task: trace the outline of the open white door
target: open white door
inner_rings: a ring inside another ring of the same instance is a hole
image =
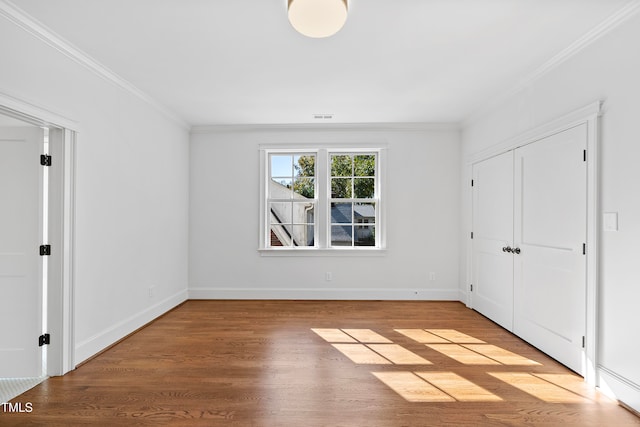
[[[513,257],[510,251],[512,245],[513,233],[513,152],[507,152],[473,165],[473,277],[471,299],[472,308],[509,330],[512,330],[513,320]]]
[[[583,340],[586,324],[586,258],[584,251],[587,227],[587,165],[583,155],[587,141],[587,125],[583,124],[523,147],[516,150],[515,175],[516,196],[514,227],[514,246],[520,250],[514,257],[514,332],[521,337],[578,373],[584,375],[583,358]]]
[[[42,272],[39,248],[42,243],[42,168],[40,161],[43,144],[43,129],[33,126],[0,128],[0,326],[0,378],[37,377],[42,375],[42,351],[38,341],[42,331]]]

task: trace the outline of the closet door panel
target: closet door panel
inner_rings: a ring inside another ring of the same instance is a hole
[[[583,253],[583,245],[586,241],[586,164],[583,159],[583,151],[586,145],[586,125],[581,125],[515,150],[515,164],[514,247],[520,250],[514,257],[514,332],[523,338],[577,372],[583,374],[582,359],[582,339],[585,329],[586,285],[586,258]]]
[[[512,246],[513,232],[513,152],[508,152],[478,163],[473,166],[473,274],[473,290],[471,294],[471,305],[474,309],[511,331],[513,323],[513,255],[503,249]]]

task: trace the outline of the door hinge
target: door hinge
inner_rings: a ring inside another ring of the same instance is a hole
[[[582,336],[582,348],[585,348],[586,340],[585,336]]]
[[[470,291],[473,292],[473,284],[470,284]]]
[[[39,346],[49,345],[50,343],[50,334],[46,333],[47,334],[44,334],[39,337]]]
[[[39,249],[39,252],[40,256],[47,256],[51,255],[51,245],[41,245]]]
[[[586,243],[583,243],[582,247],[583,255],[586,255]]]
[[[46,155],[44,154],[40,156],[40,164],[43,166],[51,166],[52,162],[52,158],[50,155]]]
[[[583,161],[586,162],[587,160],[587,150],[585,150],[587,149],[583,150]]]
[[[471,239],[475,238],[474,237],[474,233],[472,231],[470,234]]]
[[[474,185],[474,181],[472,178],[471,183],[472,188]]]

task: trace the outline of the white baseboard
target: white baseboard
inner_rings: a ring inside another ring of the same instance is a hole
[[[598,380],[598,385],[601,391],[606,395],[611,398],[619,401],[636,411],[640,412],[640,385],[636,384],[613,371],[603,366],[599,365],[597,370]]]
[[[407,288],[395,289],[329,288],[301,289],[286,289],[238,288],[190,288],[189,293],[189,299],[272,299],[295,300],[414,300],[423,301],[428,300],[451,301],[459,301],[458,289],[411,289]]]
[[[175,294],[141,312],[121,321],[109,328],[76,345],[74,357],[74,366],[75,366],[98,353],[119,340],[187,300],[188,294],[188,290],[183,290]]]
[[[458,292],[458,300],[466,306],[470,308],[470,305],[469,296],[468,292],[462,289],[459,289]]]

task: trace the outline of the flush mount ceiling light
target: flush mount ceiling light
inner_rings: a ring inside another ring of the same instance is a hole
[[[297,31],[306,36],[314,38],[322,38],[331,36],[339,31],[343,26],[347,18],[347,0],[288,0],[288,17],[291,24]]]

